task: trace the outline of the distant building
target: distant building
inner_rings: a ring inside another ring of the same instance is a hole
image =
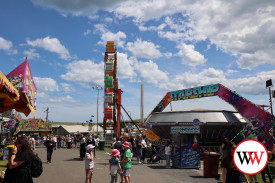
[[[88,125],[84,125],[80,124],[81,125],[54,125],[53,128],[53,134],[56,135],[64,135],[80,133],[96,133],[97,126],[93,126],[90,130]],[[98,127],[98,131],[99,133],[103,133],[103,128],[99,126]]]

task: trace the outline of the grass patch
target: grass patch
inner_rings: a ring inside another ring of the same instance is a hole
[[[0,160],[0,171],[2,171],[2,169],[6,169],[8,161],[9,160]]]
[[[104,148],[104,150],[97,150],[97,152],[103,153],[107,153],[105,152],[110,153],[112,152],[112,149],[110,148]]]

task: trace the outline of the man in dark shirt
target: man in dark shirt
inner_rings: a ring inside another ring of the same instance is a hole
[[[49,140],[45,141],[44,144],[46,146],[47,150],[47,163],[51,163],[51,161],[53,150],[56,145],[54,141],[53,142],[52,137],[49,137]]]

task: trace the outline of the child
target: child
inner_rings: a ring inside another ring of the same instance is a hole
[[[120,163],[123,168],[123,177],[125,181],[125,183],[130,183],[130,171],[132,164],[131,158],[131,154],[129,142],[125,142],[124,141],[123,146],[125,150],[124,156],[122,161]]]
[[[111,178],[111,183],[117,183],[118,181],[118,169],[121,174],[122,174],[122,169],[119,162],[120,162],[120,156],[119,158],[120,153],[119,150],[115,149],[113,149],[112,152],[111,156],[113,157],[109,160],[109,167]]]
[[[86,148],[85,161],[86,177],[86,181],[84,182],[88,183],[92,183],[92,175],[94,166],[94,162],[93,149],[95,146],[94,146],[90,144],[90,146],[89,144]]]

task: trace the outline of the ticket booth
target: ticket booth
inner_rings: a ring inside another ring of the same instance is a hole
[[[171,157],[172,161],[172,165],[173,167],[182,168],[200,168],[200,154],[199,141],[200,127],[198,126],[172,126],[171,128],[172,144],[172,155]]]

